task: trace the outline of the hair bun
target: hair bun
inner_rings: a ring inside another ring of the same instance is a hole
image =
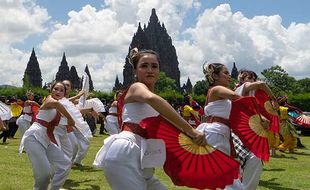
[[[213,76],[214,70],[213,64],[212,63],[208,64],[208,63],[206,60],[203,64],[203,72],[206,78],[209,83],[209,84],[213,84],[214,82]]]
[[[130,64],[133,65],[133,61],[132,61],[134,57],[138,54],[139,51],[137,47],[136,47],[132,49],[131,48],[128,59]]]

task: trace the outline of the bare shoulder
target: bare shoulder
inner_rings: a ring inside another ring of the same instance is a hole
[[[130,86],[127,93],[126,97],[133,95],[135,95],[139,94],[139,95],[144,92],[146,91],[150,91],[149,90],[145,84],[138,82],[136,82]]]
[[[266,85],[266,83],[262,81],[256,81],[254,82],[246,82],[245,84],[245,88],[251,90],[255,90],[262,86],[262,85]]]
[[[42,107],[42,109],[54,108],[58,106],[60,103],[56,100],[53,98],[49,96],[49,98],[48,96],[44,102],[41,107]]]
[[[113,101],[111,105],[111,107],[117,107],[117,101]]]
[[[147,89],[146,85],[140,82],[136,82],[134,83],[130,86],[130,87],[128,91],[133,91],[141,89]]]
[[[154,98],[154,93],[151,92],[145,84],[139,82],[135,82],[137,83],[132,84],[128,90],[127,95],[126,93],[125,100],[123,100],[127,103],[134,102],[147,102],[147,100],[152,98],[153,96]]]
[[[217,93],[222,91],[225,90],[229,89],[223,86],[217,85],[219,86],[215,86],[212,88],[210,93]]]

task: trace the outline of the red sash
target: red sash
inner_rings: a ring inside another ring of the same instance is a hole
[[[110,113],[107,115],[111,115],[117,117],[118,117],[118,114],[116,113]]]
[[[58,125],[61,117],[60,111],[59,113],[57,110],[55,118],[52,121],[48,122],[43,120],[37,119],[37,122],[43,126],[47,128],[47,134],[51,142],[52,142],[57,145],[57,141],[56,140],[53,132],[55,127],[56,126]]]
[[[228,126],[229,128],[230,124],[230,123],[228,119],[223,118],[215,116],[207,116],[206,121],[208,123],[219,122],[224,124]]]
[[[118,116],[118,120],[119,126],[122,126],[122,112],[124,104],[124,99],[127,93],[129,88],[125,90],[117,100],[117,111],[118,115],[116,116]]]
[[[141,127],[139,124],[126,122],[124,124],[123,122],[122,131],[129,131],[136,134],[140,135],[142,137],[147,138],[147,136],[146,129]]]
[[[74,128],[72,126],[68,126],[68,124],[66,127],[67,133],[70,133],[74,131]]]

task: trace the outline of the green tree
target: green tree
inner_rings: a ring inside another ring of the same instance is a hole
[[[172,79],[167,76],[166,75],[164,72],[160,72],[159,79],[156,84],[155,87],[155,92],[158,93],[168,91],[176,91],[177,87],[176,89],[176,84],[175,80]]]
[[[260,73],[265,77],[265,81],[270,87],[276,96],[277,96],[289,93],[298,93],[300,92],[300,88],[296,81],[294,77],[289,76],[287,72],[284,69],[277,65],[278,66],[272,66],[271,68],[265,69]]]
[[[24,76],[23,84],[23,88],[27,88],[26,89],[31,87],[29,76],[30,75],[26,74]]]
[[[205,95],[209,86],[207,82],[205,81],[207,80],[200,80],[202,81],[197,81],[193,88],[193,90],[194,94],[199,95]]]
[[[300,87],[300,89],[302,93],[309,92],[310,92],[310,78],[306,78],[304,79],[298,80],[297,83]]]

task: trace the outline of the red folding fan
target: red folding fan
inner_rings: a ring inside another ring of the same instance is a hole
[[[296,123],[305,127],[310,128],[310,117],[303,114],[302,114],[296,118],[295,121]]]
[[[277,110],[274,109],[270,101],[270,99],[266,92],[260,89],[259,89],[255,91],[255,95],[257,103],[258,104],[260,113],[270,121],[270,126],[269,130],[275,133],[279,133],[279,116]]]
[[[269,161],[269,149],[267,135],[268,137],[268,130],[264,129],[261,123],[262,118],[257,108],[258,108],[257,103],[256,105],[255,97],[243,97],[239,99],[232,102],[232,107],[230,117],[230,126],[235,134],[237,135],[245,146],[258,157],[265,161]]]
[[[196,144],[187,136],[181,132],[166,120],[160,116],[154,117],[147,118],[141,121],[140,126],[146,129],[148,138],[164,139],[166,147],[166,160],[164,166],[164,170],[171,179],[175,185],[201,189],[211,189],[222,188],[233,183],[233,180],[238,178],[239,174],[239,163],[234,160],[234,159],[215,149],[210,146],[200,146]]]

